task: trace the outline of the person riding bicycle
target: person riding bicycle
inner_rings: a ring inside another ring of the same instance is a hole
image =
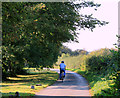
[[[65,74],[66,64],[65,66],[64,61],[61,61],[60,68],[60,80],[61,78],[62,70],[64,72],[64,76],[65,78]]]

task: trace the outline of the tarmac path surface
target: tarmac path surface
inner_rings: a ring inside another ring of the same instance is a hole
[[[70,71],[66,71],[66,76],[63,82],[61,80],[57,80],[55,84],[52,85],[47,87],[47,88],[44,89],[39,92],[36,93],[34,98],[54,98],[58,97],[57,98],[61,97],[64,98],[69,98],[67,97],[72,98],[79,98],[77,97],[82,98],[90,98],[91,96],[89,92],[89,89],[87,81],[80,75],[76,73]],[[50,69],[54,71],[55,71],[59,73],[59,70],[57,69]]]

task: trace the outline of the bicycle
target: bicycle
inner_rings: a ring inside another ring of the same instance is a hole
[[[62,71],[61,75],[61,79],[63,83],[63,81],[65,76],[64,75],[64,71]]]

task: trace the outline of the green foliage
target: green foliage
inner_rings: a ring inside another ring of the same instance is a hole
[[[91,30],[93,30],[94,29],[96,25],[103,25],[107,24],[107,23],[103,21],[99,21],[98,19],[92,17],[92,15],[87,16],[79,15],[78,10],[79,10],[84,7],[99,7],[99,5],[92,2],[86,2],[78,4],[74,4],[73,2],[43,2],[44,3],[36,2],[3,2],[2,5],[2,34],[3,42],[2,40],[3,48],[2,46],[3,53],[2,51],[3,59],[3,74],[4,72],[7,76],[7,73],[15,74],[20,72],[21,73],[23,68],[25,65],[29,65],[31,67],[42,67],[40,68],[47,67],[52,67],[53,65],[57,60],[59,54],[60,46],[61,48],[63,42],[73,41],[77,41],[77,35],[79,35],[75,32],[78,27],[83,29],[87,28]]]
[[[81,70],[85,70],[86,68],[85,64],[86,56],[88,55],[81,55],[83,54],[76,56],[69,56],[59,57],[57,63],[56,61],[56,65],[58,65],[62,62],[60,61],[64,61],[67,66],[65,66],[69,69],[75,69],[80,68]]]
[[[91,92],[93,95],[94,96],[120,96],[120,65],[119,63],[120,51],[119,51],[116,49],[109,49],[106,48],[98,50],[92,52],[87,55],[82,55],[70,57],[63,58],[59,58],[58,62],[59,61],[64,60],[66,64],[68,69],[72,69],[72,71],[74,71],[80,74],[85,77],[88,81],[91,88]]]
[[[89,55],[89,56],[86,61],[87,67],[87,73],[92,75],[94,74],[93,73],[96,74],[95,76],[98,80],[98,76],[99,76],[101,80],[103,76],[104,79],[105,77],[105,81],[113,81],[112,85],[113,84],[114,84],[113,86],[109,85],[109,86],[107,89],[104,85],[99,92],[100,93],[96,93],[97,96],[102,96],[100,95],[109,96],[113,96],[113,95],[117,96],[119,95],[119,91],[120,87],[119,85],[120,81],[119,83],[120,78],[119,77],[119,72],[118,74],[120,66],[119,65],[119,51],[114,49],[101,49],[101,50],[93,52],[90,54]],[[93,72],[92,74],[91,72],[92,72]],[[109,84],[111,83],[107,83]]]
[[[88,66],[87,67],[89,71],[91,71],[101,73],[104,71],[106,71],[108,68],[108,63],[110,60],[110,58],[108,57],[99,56],[95,57],[97,56],[92,56],[91,58],[87,59],[86,63]]]
[[[111,50],[111,51],[113,54],[112,59],[110,63],[111,69],[110,70],[110,74],[111,72],[114,77],[113,79],[115,79],[115,85],[113,87],[117,89],[117,93],[119,93],[118,95],[120,95],[120,54],[120,50],[116,51],[115,50]]]
[[[114,80],[110,79],[106,79],[104,75],[93,72],[89,72],[89,73],[86,71],[82,71],[79,69],[75,69],[73,70],[72,68],[72,72],[73,71],[80,74],[81,75],[86,78],[89,83],[90,89],[90,93],[91,93],[93,97],[97,97],[104,96],[102,97],[107,96],[119,96],[119,92],[116,91],[118,90],[114,87],[115,83],[115,80],[113,79]]]
[[[87,55],[89,53],[85,50],[80,49],[73,51],[67,47],[66,46],[62,46],[60,49],[60,56],[64,53],[65,54],[69,54],[71,56],[77,56],[81,54],[83,55]]]

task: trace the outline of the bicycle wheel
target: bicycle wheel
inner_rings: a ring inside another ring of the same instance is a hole
[[[61,73],[61,79],[63,83],[64,77],[64,72]]]

